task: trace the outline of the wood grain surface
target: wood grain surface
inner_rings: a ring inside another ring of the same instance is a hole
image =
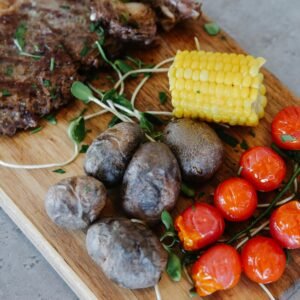
[[[75,162],[64,168],[67,174],[57,174],[49,170],[36,170],[32,171],[0,169],[0,204],[6,212],[41,252],[77,295],[81,299],[119,299],[154,299],[154,289],[148,289],[132,291],[120,288],[108,280],[88,256],[85,246],[85,231],[72,232],[61,229],[52,223],[45,213],[44,206],[44,196],[49,186],[66,177],[83,174],[82,166],[84,155],[82,154]],[[0,156],[2,160],[23,164],[36,164],[64,161],[72,155],[73,146],[66,133],[68,121],[78,114],[85,105],[75,101],[70,107],[62,109],[58,115],[58,125],[43,123],[44,129],[36,134],[31,135],[27,132],[19,133],[15,138],[0,137]],[[159,47],[136,52],[132,51],[132,55],[138,56],[148,63],[157,63],[164,59],[174,56],[177,50],[194,49],[194,36],[198,36],[202,49],[209,50],[241,53],[245,52],[223,31],[218,36],[212,37],[204,32],[203,25],[207,20],[204,16],[200,21],[187,23],[167,34],[162,34]],[[259,145],[268,145],[270,141],[270,123],[275,114],[284,106],[300,102],[273,74],[264,69],[265,81],[267,89],[268,104],[265,117],[255,129],[255,138],[250,133],[250,129],[237,127],[230,129],[230,133],[235,136],[241,141],[245,139],[250,146]],[[165,105],[159,105],[158,92],[168,90],[168,83],[166,73],[152,76],[138,97],[137,106],[140,110],[172,110],[170,101]],[[238,286],[233,289],[216,293],[206,299],[238,299],[248,300],[268,299],[259,286],[249,281],[243,276]],[[237,173],[237,161],[243,150],[239,147],[233,148],[226,145],[226,157],[220,170],[212,180],[198,189],[209,195],[220,181]],[[268,286],[274,296],[279,297],[300,278],[300,251],[291,251],[291,258],[283,277],[277,282]],[[191,287],[185,279],[178,283],[172,283],[164,273],[159,285],[163,299],[181,300],[189,298],[188,292]],[[112,116],[108,114],[88,121],[87,126],[90,131],[84,143],[90,143],[92,139],[106,128]],[[114,195],[102,215],[120,215],[119,196]],[[173,214],[174,216],[181,210],[192,203],[189,199],[181,197]],[[139,82],[135,80],[129,82],[128,95]],[[88,106],[88,112],[93,112],[100,109],[94,106]],[[210,196],[204,196],[203,201],[212,201]],[[262,193],[259,200],[266,201],[265,197]]]

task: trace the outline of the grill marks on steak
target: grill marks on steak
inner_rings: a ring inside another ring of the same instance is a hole
[[[64,1],[56,0],[52,1],[38,0],[36,6],[29,1],[16,8],[8,12],[0,10],[0,134],[13,136],[18,129],[25,129],[36,126],[39,118],[64,105],[71,101],[70,87],[73,81],[80,79],[79,70],[89,67],[99,67],[102,62],[96,50],[92,46],[99,37],[95,32],[90,32],[89,9],[88,0],[79,0],[75,2],[71,0]],[[21,24],[27,27],[24,36],[25,45],[23,51],[32,54],[42,56],[39,60],[21,55],[13,40],[17,29]],[[109,49],[111,56],[119,51],[119,47],[116,41],[108,38],[103,48]],[[55,63],[55,67],[51,72],[50,67],[51,58]]]

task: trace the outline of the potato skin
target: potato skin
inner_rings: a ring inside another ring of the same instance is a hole
[[[96,220],[106,203],[107,199],[107,193],[103,184],[94,178],[89,176],[77,176],[64,179],[49,188],[45,200],[45,207],[48,215],[54,223],[64,228],[74,230],[83,229],[89,226],[92,222]]]
[[[143,139],[144,135],[138,124],[126,122],[122,122],[106,130],[95,139],[87,151],[84,165],[85,173],[98,179],[108,186],[113,186],[121,181],[127,166],[134,152]]]
[[[177,119],[170,122],[165,128],[163,132],[163,142],[168,145],[175,155],[179,163],[181,170],[183,179],[189,182],[196,183],[200,183],[211,178],[219,168],[222,162],[224,150],[223,145],[221,141],[213,129],[203,122],[197,122],[193,120],[183,118],[185,119]]]
[[[166,266],[167,260],[167,254],[156,236],[144,225],[139,223],[133,222],[128,219],[122,218],[105,218],[90,227],[87,232],[86,243],[87,249],[89,254],[96,263],[100,266],[107,277],[119,285],[126,288],[133,289],[140,289],[154,286],[159,281],[160,277]]]
[[[125,173],[122,186],[123,202],[123,207],[126,213],[132,216],[146,221],[151,223],[159,220],[163,210],[170,210],[174,207],[180,191],[181,179],[179,166],[175,157],[169,148],[165,144],[157,142],[149,142],[140,146],[134,155]]]

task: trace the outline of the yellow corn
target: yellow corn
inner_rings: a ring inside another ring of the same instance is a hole
[[[204,120],[235,125],[256,126],[261,118],[264,116],[264,109],[267,103],[265,86],[263,84],[263,76],[260,69],[265,62],[264,58],[257,58],[247,55],[237,54],[217,53],[201,51],[178,51],[178,52],[168,74],[173,107],[174,107],[173,114],[178,118],[183,117],[200,118]]]

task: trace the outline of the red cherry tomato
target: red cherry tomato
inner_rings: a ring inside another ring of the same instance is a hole
[[[252,216],[257,206],[257,196],[256,191],[250,183],[244,179],[236,177],[237,178],[231,178],[222,182],[217,188],[214,195],[214,202],[215,206],[219,209],[225,219],[229,221],[243,221],[247,219]]]
[[[258,146],[250,149],[243,153],[240,161],[241,171],[241,176],[250,182],[257,190],[265,192],[274,190],[279,187],[286,175],[286,165],[283,159],[274,151],[268,147]]]
[[[300,248],[300,201],[293,201],[283,205],[275,210],[271,216],[270,221],[270,231],[273,238],[277,240],[284,248],[292,249],[296,249]]]
[[[175,227],[178,232],[178,236],[182,243],[185,250],[197,250],[210,244],[218,240],[223,233],[225,228],[224,220],[219,211],[214,207],[208,204],[204,203],[196,203],[182,212],[175,220]]]
[[[193,266],[192,271],[192,277],[195,283],[195,287],[197,292],[200,296],[204,296],[209,295],[213,293],[218,290],[223,290],[231,288],[235,286],[238,282],[240,278],[242,268],[241,263],[240,257],[236,249],[228,245],[224,244],[218,244],[207,250],[196,262]]]
[[[255,282],[264,284],[273,282],[278,280],[282,275],[285,269],[286,263],[286,257],[284,252],[277,242],[274,239],[260,236],[258,236],[251,239],[247,242],[242,250],[241,255],[243,269],[248,278]]]
[[[291,150],[300,150],[300,106],[290,106],[285,108],[278,113],[273,120],[272,125],[272,137],[274,142],[280,147],[284,149]]]

